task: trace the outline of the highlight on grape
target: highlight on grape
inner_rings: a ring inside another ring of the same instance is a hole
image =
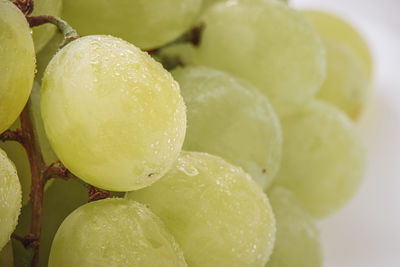
[[[346,21],[332,14],[316,10],[299,10],[291,7],[289,1],[271,0],[122,0],[118,1],[32,0],[0,0],[0,266],[48,266],[52,267],[127,266],[151,267],[156,266],[323,267],[323,255],[316,220],[339,210],[356,192],[363,178],[366,153],[355,126],[368,98],[373,74],[372,56],[362,36]]]

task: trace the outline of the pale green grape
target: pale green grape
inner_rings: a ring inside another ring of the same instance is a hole
[[[203,0],[203,9],[205,9],[211,6],[216,3],[220,2],[224,2],[233,1],[231,0]],[[253,2],[257,1],[261,2],[272,1],[274,0],[235,0],[244,2],[246,1]],[[275,0],[276,1],[281,1],[287,3],[288,3],[288,0]]]
[[[278,186],[273,186],[268,192],[268,196],[275,215],[277,228],[275,245],[271,257],[266,266],[267,267],[322,267],[322,251],[319,239],[318,231],[312,218],[305,209],[290,191]]]
[[[29,161],[26,152],[24,148],[20,143],[12,141],[5,142],[0,142],[0,149],[4,150],[7,154],[9,158],[15,165],[18,175],[22,191],[22,205],[28,204],[29,198],[30,189],[31,181],[31,177]],[[20,123],[18,119],[9,129],[14,130],[20,127]]]
[[[16,167],[22,190],[22,205],[28,204],[31,184],[31,175],[29,162],[26,151],[20,143],[16,142],[0,142],[0,148],[4,150],[15,165]],[[35,81],[34,84],[28,105],[28,112],[33,125],[33,129],[40,146],[41,152],[46,163],[49,164],[56,161],[57,158],[50,145],[45,134],[40,113],[40,85]],[[9,128],[13,130],[20,128],[20,121],[18,120]],[[50,186],[51,182],[50,180],[45,187],[45,191]]]
[[[21,205],[21,187],[18,178],[16,170],[14,165],[8,158],[6,153],[0,148],[0,250],[4,247],[9,240],[12,233],[17,225],[18,217],[20,213]]]
[[[48,259],[52,242],[57,230],[65,218],[74,210],[87,202],[88,196],[86,187],[75,180],[66,181],[59,179],[55,179],[51,187],[49,187],[44,196],[42,224],[42,230],[40,242],[40,266],[48,266]],[[26,250],[19,241],[13,241],[15,267],[16,266],[29,266],[31,258],[31,250]],[[27,205],[22,209],[18,224],[15,232],[22,236],[29,232],[31,211],[30,206]]]
[[[0,266],[3,267],[14,267],[13,255],[13,251],[11,241],[7,243],[7,245],[1,249],[0,250]]]
[[[309,21],[299,12],[278,1],[227,1],[213,6],[205,12],[203,19],[206,25],[198,51],[195,56],[196,62],[230,72],[235,75],[246,79],[251,82],[268,97],[278,114],[287,114],[293,111],[306,100],[312,98],[324,80],[325,74],[325,51],[322,43],[317,33]]]
[[[186,124],[185,106],[181,97],[178,83],[173,80],[172,76],[146,53],[126,42],[112,36],[87,36],[74,41],[59,51],[49,64],[43,79],[41,95],[41,111],[46,133],[52,147],[60,159],[70,171],[87,182],[101,188],[117,191],[125,191],[137,189],[150,185],[163,175],[179,155],[184,139]]]
[[[149,49],[158,47],[173,40],[190,28],[196,17],[200,11],[201,4],[201,0],[127,0],[112,1],[108,0],[87,0],[83,1],[71,0],[64,0],[63,11],[63,18],[71,24],[81,35],[98,34],[110,34],[124,39],[143,49]]]
[[[322,217],[328,215],[342,206],[355,192],[359,186],[363,175],[365,163],[365,151],[354,126],[344,113],[327,104],[313,100],[306,105],[298,113],[282,118],[281,122],[284,142],[283,147],[281,166],[276,179],[276,183],[289,188],[304,205],[313,217]]]
[[[248,83],[223,72],[204,67],[190,67],[176,70],[173,75],[180,85],[187,108],[188,127],[183,148],[186,150],[206,152],[220,156],[236,165],[241,166],[264,189],[268,186],[278,171],[281,158],[282,138],[279,122],[267,98],[262,95],[257,89]]]
[[[350,118],[355,119],[359,116],[367,100],[369,90],[368,81],[369,79],[361,63],[347,46],[332,42],[328,40],[325,43],[327,54],[327,77],[317,94],[318,98],[331,103],[347,113]]]
[[[34,10],[31,16],[46,15],[50,15],[59,17],[61,15],[62,5],[62,0],[34,0]],[[48,24],[47,24],[32,28],[33,35],[32,35],[35,47],[36,52],[41,51],[50,40],[55,33],[57,28],[54,25]]]
[[[0,92],[0,133],[8,129],[17,118],[27,101],[31,90],[34,76],[35,64],[35,55],[34,48],[29,26],[22,12],[12,3],[7,0],[0,0]]]
[[[36,54],[37,62],[37,72],[34,79],[41,82],[41,80],[44,74],[46,68],[49,62],[59,49],[59,47],[63,40],[63,35],[58,33],[53,36],[53,37],[40,52]]]
[[[43,123],[40,111],[40,85],[35,81],[30,97],[29,108],[29,113],[32,123],[35,135],[40,146],[41,151],[44,161],[48,164],[50,164],[58,160],[58,159],[49,143],[45,132]]]
[[[318,32],[324,39],[328,40],[344,45],[348,46],[354,54],[361,62],[367,73],[370,78],[373,73],[373,63],[372,56],[369,50],[368,46],[366,42],[359,32],[348,23],[344,20],[338,17],[328,13],[322,11],[310,10],[304,10],[303,12],[309,19]]]
[[[105,199],[89,203],[80,207],[68,216],[61,225],[56,234],[51,249],[49,261],[49,267],[68,267],[72,266],[91,267],[95,262],[95,266],[149,266],[172,267],[187,266],[181,250],[171,234],[166,229],[161,220],[142,204],[129,200],[117,199]]]
[[[239,266],[264,266],[270,255],[273,247],[275,236],[275,220],[268,199],[259,186],[243,170],[228,163],[221,158],[204,153],[190,152],[183,152],[175,164],[163,178],[150,187],[128,193],[126,198],[138,201],[146,205],[161,218],[182,248],[187,262],[189,266],[228,266],[232,267]]]

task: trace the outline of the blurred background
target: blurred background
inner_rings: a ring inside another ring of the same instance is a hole
[[[357,195],[338,212],[323,220],[318,223],[321,234],[324,249],[325,267],[400,267],[400,95],[400,0],[392,0],[369,1],[361,0],[292,0],[291,5],[298,8],[313,8],[325,10],[338,15],[352,23],[364,36],[367,40],[374,57],[374,86],[369,103],[361,119],[358,124],[360,131],[368,150],[368,165],[364,181]]]

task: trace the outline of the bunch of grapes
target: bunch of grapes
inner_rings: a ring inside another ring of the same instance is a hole
[[[323,259],[315,220],[328,215],[342,207],[355,193],[361,182],[365,166],[365,152],[354,125],[366,102],[372,77],[372,60],[367,45],[358,32],[343,20],[331,14],[314,10],[297,10],[280,0],[44,0],[0,0],[0,141],[0,218],[0,266],[47,266],[51,267],[128,266],[151,267],[155,266],[322,267]]]

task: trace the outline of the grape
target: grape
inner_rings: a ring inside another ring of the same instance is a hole
[[[170,233],[165,228],[161,220],[157,217],[145,206],[130,200],[117,199],[107,199],[89,203],[80,207],[68,216],[61,225],[57,232],[51,248],[49,263],[49,267],[93,266],[94,262],[98,266],[187,266],[181,250]]]
[[[205,9],[211,6],[216,3],[221,2],[226,2],[230,0],[203,0],[203,9]],[[248,2],[254,1],[252,2],[256,1],[265,2],[270,1],[274,1],[272,0],[235,0],[238,1],[243,1],[241,2],[250,1]],[[285,3],[288,3],[288,0],[274,0],[277,1],[281,1]]]
[[[325,39],[344,45],[348,46],[357,58],[361,61],[363,66],[369,77],[371,77],[373,72],[373,62],[372,57],[367,44],[359,32],[344,20],[331,14],[321,11],[307,10],[302,11],[309,19],[315,27],[320,35]]]
[[[27,101],[32,87],[35,65],[35,57],[34,48],[29,26],[22,12],[12,3],[7,0],[0,0],[0,91],[0,133],[8,129],[17,118]]]
[[[266,266],[267,267],[322,267],[322,252],[317,229],[311,217],[291,192],[279,186],[273,186],[268,192],[268,196],[275,215],[277,228],[275,245],[271,257]]]
[[[18,175],[22,191],[22,205],[28,204],[29,198],[30,189],[31,181],[31,177],[29,161],[26,152],[24,148],[20,143],[16,142],[6,141],[8,142],[0,142],[0,149],[4,150],[7,154],[9,158],[15,165]],[[10,128],[10,129],[14,130],[20,127],[20,123],[18,119]]]
[[[13,252],[11,242],[10,242],[2,249],[0,249],[0,266],[3,267],[14,267],[13,254]]]
[[[51,186],[46,191],[44,196],[42,224],[42,230],[40,242],[40,266],[48,266],[48,258],[52,241],[55,235],[57,230],[64,219],[74,210],[87,202],[87,191],[85,187],[76,180],[65,181],[61,179],[55,179]],[[31,257],[30,250],[26,250],[18,240],[13,242],[15,266],[30,266]],[[31,209],[28,205],[22,209],[18,224],[15,232],[22,236],[29,232]]]
[[[61,15],[62,5],[62,0],[34,0],[34,10],[31,16],[46,15],[50,15],[59,17]],[[32,28],[33,33],[32,37],[34,42],[36,52],[41,51],[50,40],[55,33],[57,28],[53,25],[49,24],[45,24],[40,26]]]
[[[101,188],[116,191],[129,191],[150,185],[162,176],[177,158],[180,152],[185,134],[186,122],[185,106],[179,92],[179,85],[173,80],[172,76],[148,55],[129,43],[110,36],[87,36],[72,42],[57,53],[48,65],[43,79],[41,95],[41,112],[47,136],[54,151],[68,169],[86,182]]]
[[[318,98],[331,103],[347,113],[348,116],[354,119],[358,117],[362,109],[366,102],[369,91],[368,81],[369,79],[365,70],[359,61],[348,47],[328,41],[326,41],[325,45],[327,53],[327,77],[317,95]]]
[[[17,142],[0,142],[0,148],[5,151],[10,159],[15,164],[22,189],[22,205],[28,204],[29,199],[30,190],[31,184],[31,175],[29,161],[27,154],[23,146]],[[46,163],[49,164],[57,160],[56,156],[51,148],[44,131],[40,113],[40,85],[35,81],[30,98],[30,102],[28,102],[28,110],[35,134],[35,137],[38,138],[39,143],[43,157]],[[18,120],[9,128],[13,130],[20,128],[20,121]],[[50,180],[45,187],[45,191],[50,186],[51,182]]]
[[[6,153],[0,148],[0,215],[0,250],[4,247],[9,240],[11,234],[14,230],[17,224],[18,218],[20,212],[21,206],[21,187],[18,178],[16,170],[14,165],[8,158]]]
[[[61,34],[55,34],[53,37],[40,52],[36,54],[37,62],[37,72],[34,79],[41,82],[43,76],[46,68],[49,62],[59,49],[59,47],[63,40],[63,35]]]
[[[243,170],[228,163],[221,158],[204,153],[192,152],[183,152],[175,164],[163,178],[150,187],[127,193],[127,198],[138,201],[146,205],[161,218],[182,248],[187,262],[189,266],[231,266],[263,266],[267,261],[272,250],[275,234],[275,220],[268,199],[261,189]]]
[[[200,10],[201,4],[201,0],[134,0],[105,1],[91,0],[82,1],[72,0],[64,0],[63,12],[63,16],[81,35],[98,34],[111,34],[122,38],[130,42],[143,49],[148,49],[155,48],[174,40],[186,30],[190,28]]]
[[[313,97],[325,78],[325,53],[323,45],[317,33],[305,17],[299,12],[278,1],[253,2],[249,1],[229,1],[225,3],[216,4],[206,11],[203,18],[206,24],[198,51],[195,55],[195,62],[226,71],[250,81],[268,97],[278,114],[284,115],[293,112],[304,101]]]
[[[183,148],[186,150],[206,152],[220,156],[243,168],[259,185],[265,189],[277,173],[281,159],[282,137],[279,122],[269,102],[257,89],[247,82],[237,79],[226,73],[204,67],[190,67],[174,71],[173,75],[180,85],[182,94],[187,106],[188,127]]]
[[[315,100],[310,102],[300,111],[296,114],[281,118],[281,122],[284,142],[282,156],[281,167],[275,180],[277,184],[284,186],[293,191],[297,198],[302,202],[313,217],[323,217],[338,209],[353,195],[359,186],[363,175],[365,162],[365,152],[355,128],[351,121],[339,110],[329,105]]]

